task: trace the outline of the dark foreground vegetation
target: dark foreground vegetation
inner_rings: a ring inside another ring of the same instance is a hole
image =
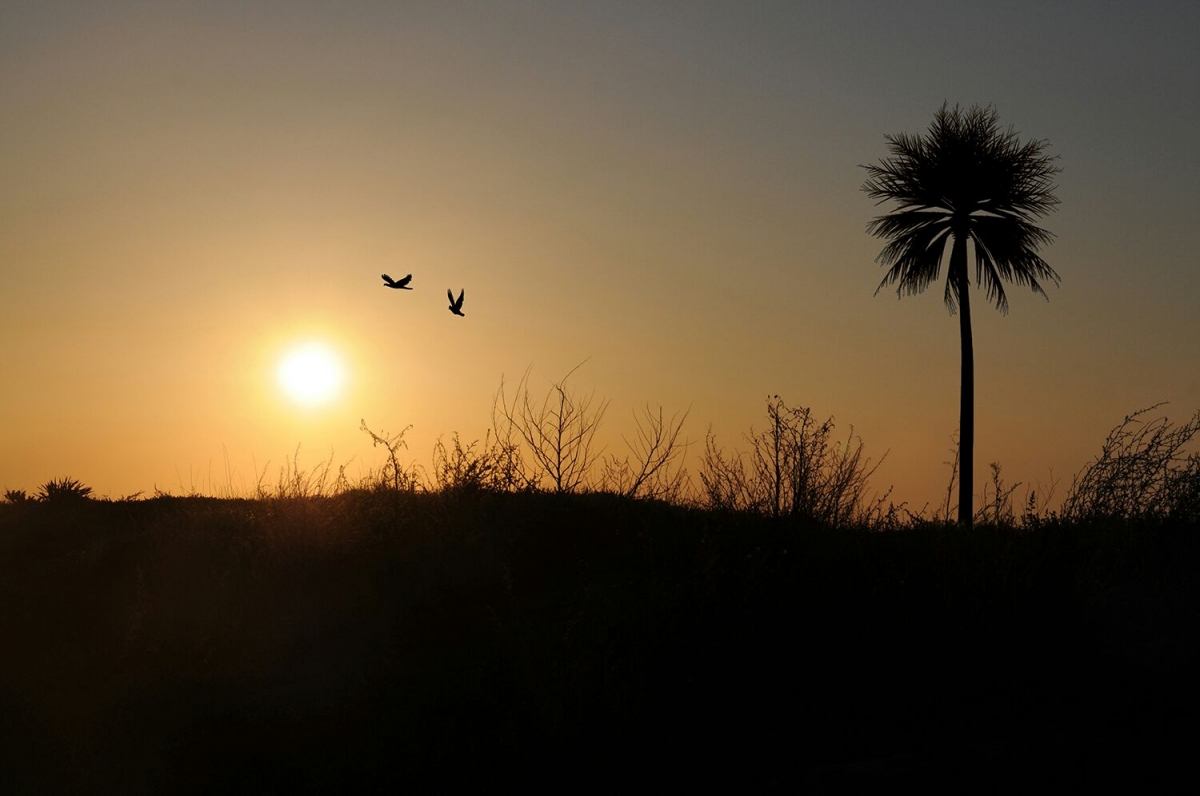
[[[973,527],[950,524],[952,481],[940,511],[893,505],[867,487],[873,467],[853,431],[842,443],[808,410],[769,400],[765,428],[745,436],[745,454],[726,454],[708,434],[696,482],[683,470],[682,418],[645,410],[627,456],[602,458],[591,442],[603,408],[556,385],[543,402],[532,401],[523,385],[483,442],[439,441],[430,471],[403,463],[403,435],[367,433],[388,453],[385,467],[353,486],[330,468],[285,467],[272,490],[260,479],[253,500],[173,495],[99,500],[75,478],[50,480],[35,495],[9,489],[0,510],[0,793],[243,793],[445,791],[515,784],[559,791],[623,788],[755,790],[923,782],[964,790],[1108,782],[1127,773],[1149,788],[1192,763],[1200,715],[1200,456],[1185,450],[1200,429],[1200,414],[1181,425],[1136,412],[1117,426],[1053,512],[1032,489],[1020,510],[995,464]]]
[[[969,532],[938,522],[918,522],[887,532],[836,528],[800,518],[702,509],[603,494],[497,493],[467,488],[420,494],[377,488],[313,497],[26,500],[0,504],[0,792],[361,792],[401,785],[427,791],[516,783],[572,791],[604,786],[675,789],[700,785],[762,789],[912,780],[967,785],[1103,781],[1116,773],[1135,774],[1149,786],[1193,760],[1199,701],[1200,541],[1195,523],[1170,518],[1037,520],[1020,527],[978,526]]]

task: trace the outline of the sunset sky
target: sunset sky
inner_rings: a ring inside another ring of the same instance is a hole
[[[1200,47],[1200,3],[1182,2],[853,2],[3,3],[0,16],[0,489],[34,490],[51,477],[77,477],[101,495],[251,489],[264,466],[271,482],[287,456],[307,468],[332,457],[353,477],[383,462],[358,423],[391,433],[410,425],[408,459],[427,466],[438,435],[484,436],[500,379],[514,384],[528,368],[537,394],[583,360],[571,383],[610,401],[603,438],[618,453],[641,405],[689,412],[689,470],[698,468],[706,430],[733,449],[776,394],[863,436],[868,456],[889,455],[871,483],[913,506],[941,500],[958,412],[959,336],[938,287],[904,300],[876,288],[883,274],[866,223],[881,211],[861,190],[865,165],[886,156],[885,133],[924,132],[941,103],[990,104],[1025,138],[1046,138],[1059,159],[1059,210],[1043,220],[1057,240],[1041,253],[1063,279],[1046,300],[1014,285],[1007,317],[976,299],[977,492],[992,460],[1014,481],[1070,480],[1125,414],[1159,401],[1180,422],[1200,408]],[[313,341],[337,353],[344,373],[339,395],[308,406],[283,393],[276,372],[288,351]],[[413,276],[411,292],[384,289],[382,273]],[[447,311],[446,289],[465,290],[464,319]]]

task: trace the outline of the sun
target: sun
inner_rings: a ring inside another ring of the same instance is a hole
[[[284,393],[293,401],[301,405],[311,407],[329,403],[339,395],[344,378],[344,372],[338,354],[327,345],[317,342],[311,342],[292,347],[281,359],[277,369],[278,382]]]

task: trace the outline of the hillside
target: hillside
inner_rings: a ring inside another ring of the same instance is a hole
[[[221,792],[360,791],[401,784],[428,790],[508,782],[572,789],[631,782],[660,787],[837,785],[848,782],[1017,780],[1050,768],[1070,782],[1120,769],[1169,768],[1194,737],[1200,699],[1194,674],[1200,656],[1197,528],[1157,524],[1043,522],[1022,530],[980,527],[969,533],[928,522],[889,533],[843,530],[594,494],[569,496],[452,491],[430,494],[353,490],[333,497],[248,500],[187,498],[0,505],[0,708],[7,737],[0,747],[3,792]]]

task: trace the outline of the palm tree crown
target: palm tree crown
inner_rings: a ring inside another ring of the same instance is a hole
[[[870,222],[867,232],[889,241],[876,260],[889,268],[878,289],[896,283],[898,295],[921,293],[939,277],[946,240],[960,238],[972,240],[975,251],[977,281],[1002,314],[1009,308],[1003,282],[1025,285],[1045,297],[1041,281],[1060,282],[1057,274],[1036,252],[1054,236],[1032,222],[1059,204],[1054,194],[1055,157],[1044,154],[1049,142],[1040,139],[1021,143],[1012,127],[1002,132],[995,108],[974,106],[967,111],[941,106],[926,137],[903,133],[886,136],[891,157],[865,167],[870,177],[861,188],[873,199],[897,202],[897,209]],[[945,300],[950,311],[955,313],[966,285],[951,277],[946,283]]]

